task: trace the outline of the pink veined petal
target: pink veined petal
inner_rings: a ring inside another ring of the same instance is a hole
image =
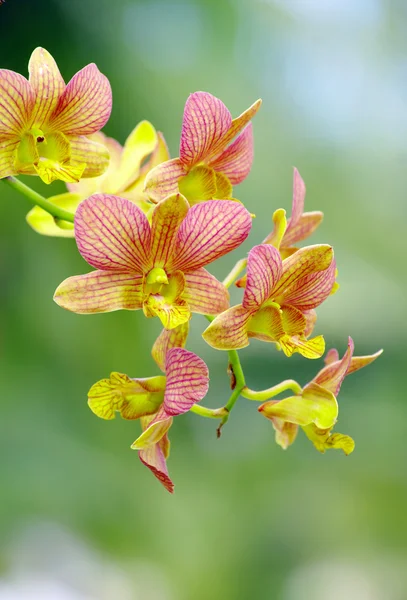
[[[95,64],[90,64],[74,75],[61,96],[48,124],[51,129],[59,131],[69,135],[89,135],[102,129],[108,120],[111,112],[112,104],[112,94],[109,81],[98,69]]]
[[[323,220],[323,213],[319,211],[315,211],[311,212],[306,212],[302,214],[294,225],[291,225],[289,230],[285,234],[282,241],[282,246],[286,248],[291,246],[309,237],[316,229]]]
[[[243,131],[232,144],[227,147],[220,155],[208,164],[217,171],[224,173],[229,179],[233,186],[242,182],[248,175],[251,169],[253,161],[253,133],[252,124],[250,123]]]
[[[139,451],[139,456],[140,460],[145,466],[149,468],[156,478],[160,481],[167,491],[173,493],[174,489],[174,485],[169,476],[164,453],[161,446],[161,442],[160,442]]]
[[[336,396],[338,395],[342,383],[349,369],[354,349],[354,344],[352,338],[349,336],[347,349],[341,360],[337,361],[326,366],[314,377],[313,381],[331,392]]]
[[[19,140],[9,139],[4,141],[0,142],[0,179],[11,175],[15,175],[17,172],[15,168],[15,158],[17,149],[19,145]]]
[[[65,88],[65,83],[54,59],[45,49],[38,47],[32,53],[29,63],[29,82],[36,96],[36,100],[34,110],[31,119],[31,127],[36,127],[41,128],[42,124],[47,121],[54,110]]]
[[[336,263],[334,259],[327,269],[309,275],[300,279],[291,286],[284,294],[284,302],[290,304],[303,311],[314,309],[322,303],[330,294],[335,281]]]
[[[217,98],[206,92],[195,92],[189,96],[185,105],[180,146],[180,161],[189,168],[203,160],[209,155],[214,147],[228,131],[232,123],[232,118],[230,113],[226,106]]]
[[[240,305],[236,305],[217,316],[207,329],[202,334],[203,339],[212,347],[221,350],[241,349],[249,345],[248,326],[252,313]]]
[[[12,71],[5,69],[0,69],[0,142],[15,136],[19,136],[28,124],[35,101],[35,95],[27,79],[21,75]]]
[[[180,325],[170,330],[164,328],[161,333],[154,343],[151,354],[154,360],[160,369],[165,373],[165,361],[167,353],[170,349],[175,347],[182,348],[185,346],[187,340],[189,329],[189,321]]]
[[[141,273],[148,267],[148,260],[151,234],[150,227],[146,216],[136,205],[127,200],[114,196],[102,194],[96,194],[80,203],[75,216],[75,236],[79,251],[85,260],[91,265],[98,269],[105,269]]]
[[[175,158],[162,163],[153,168],[146,176],[144,190],[152,202],[158,203],[159,202],[169,195],[175,194],[179,192],[178,183],[180,178],[186,176],[186,170],[178,158]]]
[[[181,348],[172,348],[167,353],[165,370],[167,379],[163,408],[166,414],[173,416],[187,412],[193,405],[203,399],[207,393],[209,385],[209,371],[204,361],[193,353]]]
[[[327,352],[324,358],[325,365],[327,366],[340,360],[338,350],[334,348],[333,348],[328,351]]]
[[[151,228],[151,266],[158,267],[165,267],[174,250],[174,240],[179,227],[189,210],[189,205],[185,198],[180,194],[176,194],[168,197],[158,204],[153,210]]]
[[[105,173],[109,165],[109,151],[105,146],[84,136],[79,136],[70,139],[71,151],[71,164],[81,164],[85,163],[86,167],[82,176],[84,178],[90,178],[97,177]],[[79,189],[84,182],[82,181],[76,184],[70,184],[72,189],[76,189],[72,186],[78,186]]]
[[[116,271],[98,270],[87,274],[70,277],[61,283],[55,292],[54,300],[58,305],[67,310],[80,314],[87,314],[109,312],[122,309],[129,310],[136,310],[142,308],[142,277],[131,273],[121,273]]]
[[[304,208],[306,189],[305,184],[297,169],[294,166],[293,183],[293,189],[292,210],[290,219],[288,220],[286,234],[297,224],[304,210]]]
[[[242,306],[248,309],[257,309],[269,298],[272,290],[281,276],[282,270],[282,261],[279,251],[273,246],[266,244],[256,246],[249,252],[247,266],[247,279]]]
[[[211,200],[194,205],[190,210],[178,230],[176,238],[172,262],[173,269],[179,269],[185,272],[194,271],[212,262],[236,248],[248,237],[252,224],[252,217],[242,204],[227,200]]]
[[[216,315],[226,310],[229,306],[229,293],[223,284],[207,271],[203,268],[185,274],[185,279],[186,285],[182,297],[188,304],[191,311],[200,314]]]

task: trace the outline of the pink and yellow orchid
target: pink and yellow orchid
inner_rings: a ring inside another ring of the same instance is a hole
[[[232,197],[232,186],[241,183],[249,174],[253,159],[253,142],[252,127],[249,122],[259,109],[261,104],[260,99],[233,121],[231,113],[219,99],[206,92],[195,92],[189,96],[185,106],[180,145],[180,157],[163,163],[151,171],[146,178],[145,189],[152,202],[158,203],[167,196],[179,192],[183,194],[191,204],[211,199],[226,199]]]
[[[209,382],[208,369],[204,361],[193,353],[179,347],[173,347],[174,341],[172,332],[164,331],[156,343],[153,356],[165,375],[141,379],[134,379],[119,373],[112,373],[108,379],[104,379],[93,385],[88,394],[88,403],[92,411],[98,416],[104,419],[114,419],[117,411],[125,419],[140,419],[143,432],[130,447],[139,450],[139,458],[153,473],[169,492],[173,492],[174,485],[169,476],[166,463],[169,453],[170,446],[167,433],[172,424],[173,417],[189,411],[192,406],[204,398],[208,390]]]
[[[347,456],[354,450],[354,442],[352,438],[346,435],[331,432],[338,418],[338,407],[337,398],[343,381],[346,376],[370,364],[381,354],[382,350],[372,355],[367,356],[353,357],[354,346],[352,338],[349,337],[347,350],[341,360],[335,348],[329,351],[325,359],[326,366],[307,384],[299,394],[282,400],[270,400],[262,404],[259,408],[260,413],[271,420],[276,433],[276,441],[284,450],[293,443],[297,435],[300,426],[317,449],[323,453],[330,448],[342,449]]]
[[[49,198],[55,205],[74,213],[81,201],[94,194],[99,193],[118,195],[131,201],[138,205],[144,212],[148,212],[153,206],[148,200],[143,190],[146,174],[155,166],[169,159],[168,149],[162,134],[156,131],[152,124],[147,121],[141,121],[128,137],[123,147],[115,140],[106,136],[101,132],[94,134],[91,139],[105,146],[110,154],[110,160],[109,167],[103,175],[89,179],[83,179],[78,183],[66,184],[70,192]],[[66,222],[56,223],[54,218],[44,210],[37,206],[30,211],[27,216],[27,221],[34,230],[43,235],[62,237],[74,237],[74,225]]]
[[[85,137],[100,130],[106,123],[110,115],[112,103],[111,89],[108,79],[102,75],[94,64],[90,64],[77,73],[66,86],[53,57],[44,48],[37,48],[33,53],[29,62],[29,80],[17,73],[4,69],[0,69],[0,178],[16,174],[39,175],[44,182],[48,184],[57,179],[69,182],[79,181],[80,177],[92,177],[101,175],[108,167],[109,155],[105,147]]]
[[[158,316],[167,330],[189,321],[192,312],[213,315],[220,313],[229,306],[228,293],[225,287],[203,267],[239,246],[248,236],[252,221],[250,214],[241,204],[225,200],[218,200],[199,204],[191,208],[185,198],[180,195],[169,196],[155,207],[152,213],[151,226],[146,216],[136,205],[122,198],[106,195],[94,195],[81,203],[75,215],[75,236],[79,251],[87,262],[98,270],[87,274],[68,278],[56,290],[54,299],[60,306],[77,313],[99,313],[121,309],[136,310],[142,308],[147,317]]]
[[[270,245],[261,244],[249,251],[247,269],[247,281],[242,304],[232,307],[218,316],[204,332],[203,337],[214,348],[225,350],[245,348],[249,343],[249,338],[254,337],[266,342],[274,342],[290,357],[295,351],[308,358],[318,358],[324,353],[325,345],[322,335],[309,340],[307,338],[313,330],[315,319],[314,309],[328,297],[335,283],[335,264],[332,247],[328,245],[316,245],[303,248],[283,261],[278,250]]]

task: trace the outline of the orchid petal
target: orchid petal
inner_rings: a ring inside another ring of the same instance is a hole
[[[173,268],[180,269],[185,272],[194,271],[212,262],[236,248],[248,237],[252,224],[251,214],[239,203],[227,200],[214,200],[197,204],[191,208],[178,230],[175,242],[172,263]]]
[[[89,135],[102,129],[108,120],[111,112],[112,104],[112,95],[109,81],[98,69],[95,64],[90,64],[75,74],[68,84],[60,97],[57,105],[49,120],[48,127],[55,131],[60,131],[69,135]]]
[[[283,420],[278,418],[274,418],[270,417],[273,427],[275,431],[275,441],[282,449],[286,450],[289,446],[293,444],[297,436],[299,427],[296,425]]]
[[[253,337],[262,341],[269,342],[277,342],[285,335],[282,318],[282,311],[278,306],[272,305],[266,305],[259,309],[253,316],[248,325],[248,329],[249,337]]]
[[[178,158],[175,158],[162,163],[151,170],[146,176],[144,190],[147,195],[152,202],[157,203],[169,195],[175,194],[179,192],[178,181],[188,173]]]
[[[109,165],[109,151],[105,146],[90,139],[84,136],[80,136],[70,139],[71,160],[71,164],[86,164],[85,170],[83,171],[82,178],[89,178],[98,177],[105,173]],[[96,189],[91,191],[97,191],[97,186]]]
[[[240,349],[249,345],[248,328],[248,323],[252,313],[240,305],[236,305],[217,316],[214,320],[202,334],[203,339],[211,346],[220,350],[225,350]]]
[[[59,180],[69,183],[78,182],[82,176],[86,167],[85,163],[74,164],[62,163],[49,159],[45,159],[41,158],[37,164],[34,164],[35,171],[45,184],[50,184],[54,181]]]
[[[156,478],[160,481],[167,491],[173,493],[174,489],[174,485],[168,474],[165,457],[162,447],[163,438],[159,443],[148,447],[139,452],[139,457],[142,463],[150,469]]]
[[[186,273],[185,278],[186,286],[182,297],[188,304],[191,311],[200,314],[216,315],[228,309],[229,305],[229,294],[225,286],[206,270],[202,268],[195,271]]]
[[[293,190],[292,209],[291,216],[289,220],[287,228],[287,232],[290,231],[293,226],[297,224],[300,218],[304,211],[304,207],[306,191],[305,183],[300,175],[298,170],[294,166],[293,181]]]
[[[31,118],[31,127],[35,127],[41,129],[42,125],[46,122],[55,109],[59,99],[65,88],[65,83],[54,59],[45,49],[38,47],[32,53],[29,63],[29,82],[35,94],[36,98],[35,104]]]
[[[139,175],[141,166],[146,157],[152,153],[157,145],[158,138],[154,126],[149,122],[145,120],[140,122],[130,134],[126,141],[124,146],[119,170],[117,175],[120,182],[120,186],[115,193],[119,193],[125,190],[135,182]]]
[[[12,71],[5,69],[0,69],[0,142],[15,136],[19,136],[27,126],[35,101],[35,95],[27,79],[21,75]]]
[[[215,171],[215,175],[216,191],[212,199],[231,199],[232,194],[233,190],[231,182],[225,174]]]
[[[273,219],[274,227],[272,232],[267,237],[262,244],[270,244],[279,250],[287,228],[286,210],[282,209],[277,209],[273,214]]]
[[[292,306],[288,305],[284,305],[281,309],[282,327],[283,325],[284,332],[290,336],[303,335],[306,327],[306,318],[302,312],[296,308]]]
[[[365,356],[352,356],[351,363],[348,369],[347,374],[348,375],[370,364],[380,356],[383,352],[382,348],[374,354]]]
[[[144,312],[147,317],[158,316],[166,329],[172,329],[188,321],[191,316],[191,312],[187,302],[182,298],[185,285],[185,277],[181,271],[176,271],[168,278],[168,284],[164,287],[162,292],[157,294],[151,293],[144,302],[143,307]]]
[[[154,209],[152,214],[151,235],[151,264],[155,267],[165,267],[174,250],[174,242],[176,234],[180,225],[188,213],[189,207],[188,203],[182,194],[176,194],[168,197],[157,205]]]
[[[344,453],[347,456],[352,453],[355,447],[355,442],[350,436],[338,433],[332,433],[325,442],[326,448],[341,449]]]
[[[303,336],[285,336],[278,341],[284,353],[289,357],[296,352],[309,359],[317,359],[321,357],[325,350],[325,342],[323,336],[321,335],[308,340]]]
[[[313,381],[327,389],[337,396],[340,390],[341,385],[349,369],[354,350],[354,344],[352,338],[349,336],[347,349],[342,359],[326,366],[314,377]]]
[[[80,203],[75,216],[75,236],[79,251],[85,260],[95,268],[119,271],[133,271],[139,274],[148,267],[148,258],[150,247],[150,227],[147,218],[141,210],[129,201],[115,196],[100,194],[96,194]]]
[[[251,122],[236,139],[233,143],[228,146],[217,158],[209,162],[209,166],[216,170],[225,174],[229,179],[232,185],[236,185],[242,182],[248,175],[251,169],[253,161],[253,133]]]
[[[158,443],[164,436],[172,425],[173,418],[167,415],[162,408],[161,408],[154,418],[143,432],[135,441],[131,446],[131,449],[142,450]]]
[[[292,305],[303,311],[314,309],[330,296],[335,282],[335,277],[336,265],[334,259],[330,266],[326,269],[299,279],[290,286],[290,288],[285,290],[284,295],[284,302]]]
[[[186,197],[191,205],[195,204],[197,202],[208,200],[215,197],[217,190],[215,171],[211,168],[204,165],[198,165],[191,170],[187,175],[179,180],[179,187],[180,193]]]
[[[136,310],[142,308],[142,277],[131,273],[123,273],[115,271],[99,270],[84,275],[74,276],[67,279],[60,284],[55,292],[54,301],[60,306],[72,312],[83,314],[109,312],[121,309]]]
[[[193,405],[203,399],[207,393],[209,385],[209,371],[204,361],[193,353],[181,348],[172,348],[167,352],[165,369],[167,380],[163,408],[166,414],[173,416],[187,412]]]
[[[31,227],[38,233],[43,235],[57,237],[65,237],[74,238],[74,228],[73,224],[65,221],[63,221],[63,227],[59,226],[53,216],[48,212],[36,205],[26,216],[26,220]],[[48,200],[57,206],[74,214],[81,200],[80,195],[67,192],[69,193],[62,194],[49,198]]]
[[[190,168],[191,167],[203,160],[209,155],[228,131],[232,124],[232,118],[230,112],[223,103],[217,98],[206,92],[195,92],[189,96],[185,105],[182,128],[180,147],[180,162]]]
[[[281,276],[282,270],[282,261],[278,250],[272,246],[264,244],[256,246],[249,252],[247,266],[247,280],[242,303],[243,307],[250,310],[259,308],[270,296],[272,290]]]
[[[189,329],[189,322],[186,322],[170,330],[164,328],[156,340],[152,349],[152,357],[160,369],[165,373],[165,362],[167,353],[170,349],[175,347],[182,348],[185,346],[187,340]]]
[[[317,228],[323,220],[323,213],[319,211],[315,211],[311,212],[307,212],[302,214],[296,223],[289,228],[287,226],[287,231],[283,239],[282,245],[285,247],[291,246],[309,237]]]
[[[17,170],[16,168],[15,161],[20,141],[12,139],[8,139],[0,142],[0,179],[9,176],[17,174]],[[1,114],[0,116],[0,123],[1,121]],[[1,110],[1,104],[0,106],[0,112]]]
[[[320,429],[313,424],[304,427],[304,431],[317,450],[322,453],[331,448],[342,449],[346,456],[348,455],[354,450],[355,444],[353,439],[349,436],[338,433],[330,434],[330,430]]]
[[[317,315],[315,310],[309,310],[307,311],[301,311],[306,320],[306,324],[305,329],[303,333],[306,338],[310,336],[312,333],[314,329],[317,318]]]
[[[324,358],[324,361],[325,365],[329,365],[340,360],[338,351],[334,348],[331,348],[326,354]]]
[[[166,380],[164,376],[159,376],[143,379],[132,379],[124,374],[113,372],[110,377],[99,381],[92,386],[88,393],[88,404],[93,413],[101,418],[109,420],[115,418],[115,412],[120,412],[123,419],[137,419],[146,415],[155,414],[163,401]]]

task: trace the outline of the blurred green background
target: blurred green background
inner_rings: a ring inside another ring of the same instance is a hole
[[[342,353],[351,333],[359,355],[385,348],[382,359],[346,380],[341,390],[339,430],[356,438],[356,451],[348,458],[333,451],[321,456],[302,435],[286,453],[275,445],[271,424],[259,416],[254,405],[241,399],[219,441],[215,435],[216,423],[191,414],[177,419],[171,431],[172,447],[169,469],[177,489],[170,497],[128,447],[138,434],[138,423],[99,420],[87,409],[86,392],[95,381],[116,370],[135,376],[149,376],[158,372],[148,352],[161,327],[139,313],[124,312],[80,317],[58,308],[51,299],[55,288],[65,277],[88,271],[72,240],[39,237],[24,223],[29,202],[4,186],[0,190],[1,347],[0,494],[0,600],[244,600],[248,599],[295,600],[405,600],[407,596],[407,508],[405,367],[406,223],[407,41],[407,9],[404,0],[48,0],[7,0],[0,8],[1,66],[26,74],[30,52],[41,44],[54,55],[66,80],[90,61],[110,78],[114,96],[113,113],[105,131],[122,142],[137,122],[147,118],[166,135],[172,155],[176,157],[184,102],[189,93],[202,89],[222,98],[235,117],[260,96],[265,103],[254,121],[255,163],[251,174],[235,193],[257,217],[248,243],[209,269],[221,279],[240,256],[269,233],[274,209],[291,207],[292,166],[298,167],[307,185],[306,210],[324,210],[325,221],[311,241],[333,243],[339,269],[340,291],[320,308],[317,331]],[[254,343],[240,354],[250,387],[261,389],[290,376],[307,383],[322,364],[295,356],[288,360],[270,345]],[[227,398],[226,356],[209,349],[199,337],[206,322],[196,315],[189,346],[209,363],[212,384],[205,405],[220,406]],[[47,196],[64,190],[62,183],[47,187],[33,177],[26,180]]]

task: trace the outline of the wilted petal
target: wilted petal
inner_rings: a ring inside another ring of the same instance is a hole
[[[31,127],[37,127],[41,129],[42,124],[46,122],[56,107],[57,103],[65,88],[65,83],[54,59],[45,49],[38,47],[32,53],[29,63],[29,82],[36,96],[35,106],[31,118]]]
[[[179,190],[188,200],[191,205],[201,201],[212,199],[215,197],[217,190],[216,178],[215,171],[210,167],[203,165],[198,165],[191,170],[187,175],[179,180]]]
[[[242,306],[248,309],[257,309],[269,298],[272,290],[281,276],[282,270],[282,261],[279,253],[277,249],[270,245],[263,244],[256,246],[249,252],[247,264],[247,277]]]
[[[82,178],[88,178],[98,177],[103,174],[104,174],[109,166],[109,151],[105,146],[90,139],[84,136],[80,136],[70,139],[71,151],[71,164],[86,164],[85,170],[83,171]],[[75,185],[81,185],[81,182]]]
[[[319,211],[309,212],[303,213],[295,225],[293,225],[288,229],[283,239],[282,245],[285,247],[291,246],[309,237],[317,228],[323,220],[323,213]]]
[[[209,383],[209,374],[207,366],[203,360],[193,353],[181,348],[172,348],[167,352],[165,369],[167,380],[163,408],[168,415],[174,416],[186,412],[196,403],[203,399],[208,391]]]
[[[123,419],[137,419],[145,415],[155,414],[162,403],[164,395],[166,380],[164,376],[160,376],[143,379],[132,379],[124,374],[113,372],[110,377],[99,381],[92,386],[88,393],[88,404],[93,413],[102,418],[109,420],[115,418],[115,412],[120,412]]]
[[[179,190],[178,183],[181,177],[186,176],[186,170],[178,158],[161,163],[151,170],[147,175],[145,180],[144,189],[145,192],[151,201],[157,203],[159,202],[169,195],[176,194]]]
[[[291,284],[289,288],[284,291],[284,302],[288,303],[303,311],[314,309],[327,299],[330,294],[335,283],[335,279],[336,265],[334,259],[330,266],[326,269],[299,279]]]
[[[313,381],[327,389],[337,396],[340,390],[341,385],[349,369],[354,349],[354,344],[352,338],[349,336],[347,349],[342,359],[326,366],[314,377]]]
[[[244,348],[249,345],[248,328],[248,323],[251,317],[251,312],[239,305],[237,305],[227,310],[216,317],[206,330],[202,334],[203,339],[211,346],[220,350],[227,350]]]
[[[183,297],[187,302],[191,311],[200,314],[216,315],[228,309],[229,305],[229,293],[223,284],[207,271],[203,267],[195,271],[186,273],[185,278],[186,285],[184,290]]]
[[[121,309],[134,310],[142,308],[142,277],[132,273],[121,273],[116,271],[100,270],[84,275],[74,276],[67,279],[60,284],[55,292],[54,299],[58,305],[70,311],[81,314],[109,312]]]
[[[187,340],[189,329],[189,322],[186,322],[170,330],[164,328],[154,344],[152,350],[152,356],[156,363],[163,372],[165,372],[165,363],[167,352],[172,348],[183,348],[185,345]]]
[[[14,139],[4,140],[5,141],[0,142],[0,179],[9,176],[17,174],[15,163],[16,155],[20,141]],[[0,100],[1,103],[1,97]]]
[[[75,218],[75,236],[79,251],[86,261],[95,268],[122,271],[133,271],[139,273],[148,267],[150,246],[150,227],[147,218],[139,208],[129,201],[115,196],[100,194],[95,194],[81,203],[78,208]]]
[[[59,237],[74,237],[74,227],[72,223],[64,221],[59,225],[51,214],[38,206],[36,206],[27,214],[26,219],[28,223],[37,233],[48,236]],[[62,194],[48,198],[48,200],[57,206],[74,214],[79,204],[81,199],[78,194],[73,194],[69,193]]]
[[[197,270],[236,248],[248,237],[252,224],[251,214],[239,203],[227,200],[214,200],[197,204],[191,208],[178,230],[176,238],[172,262],[172,266],[185,272]]]
[[[184,197],[180,194],[176,194],[168,197],[157,205],[154,209],[152,214],[151,233],[151,266],[158,267],[165,267],[174,251],[174,240],[179,227],[182,222],[188,213],[189,207],[188,203]]]
[[[247,176],[251,169],[253,161],[253,132],[251,122],[236,139],[233,143],[228,146],[217,158],[209,163],[212,168],[225,174],[229,179],[233,186],[242,182]]]
[[[108,120],[111,112],[112,104],[112,95],[109,81],[98,69],[95,64],[90,64],[75,74],[60,97],[57,105],[49,120],[48,127],[55,131],[61,131],[69,135],[89,135],[102,129]]]
[[[35,95],[27,79],[21,75],[12,71],[4,69],[0,69],[0,141],[3,141],[14,136],[19,136],[28,124],[35,101]]]
[[[185,105],[180,146],[180,161],[186,166],[191,167],[203,160],[211,153],[218,143],[227,132],[231,126],[232,120],[231,114],[224,104],[217,98],[206,92],[195,92],[189,96]]]

